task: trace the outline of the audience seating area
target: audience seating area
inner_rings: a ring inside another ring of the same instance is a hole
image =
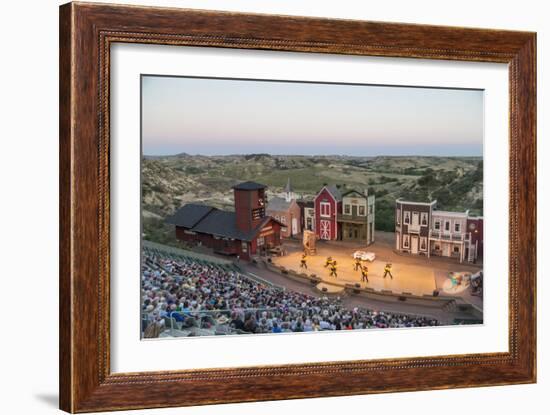
[[[439,325],[437,320],[409,315],[380,312],[363,308],[347,309],[338,298],[317,297],[284,289],[252,279],[241,273],[239,267],[231,263],[223,263],[144,245],[142,261],[141,303],[142,311],[142,332],[144,338],[240,334],[251,334],[382,328],[432,326]]]

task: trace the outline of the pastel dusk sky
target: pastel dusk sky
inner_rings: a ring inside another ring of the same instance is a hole
[[[414,155],[437,156],[483,156],[483,90],[474,90],[344,84],[154,76],[144,76],[142,80],[142,145],[144,155],[167,155],[180,153],[216,155],[258,153],[304,155],[345,155],[366,156],[389,155],[399,156]]]

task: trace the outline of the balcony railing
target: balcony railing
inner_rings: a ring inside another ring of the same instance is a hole
[[[455,242],[470,241],[470,233],[456,233],[446,232],[438,230],[430,230],[430,239],[434,239],[439,240]]]

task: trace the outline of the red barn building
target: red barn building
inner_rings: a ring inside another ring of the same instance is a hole
[[[342,196],[340,190],[335,186],[332,185],[328,186],[324,186],[314,199],[315,223],[315,231],[318,238],[324,240],[334,240],[338,239],[339,232],[338,225],[337,216],[341,209]]]
[[[199,243],[212,249],[216,252],[228,255],[236,255],[248,261],[263,248],[269,249],[281,245],[281,223],[269,216],[265,215],[266,197],[265,193],[266,185],[251,182],[244,182],[233,187],[235,212],[224,211],[207,205],[193,203],[184,205],[172,216],[167,218],[166,222],[175,225],[176,238],[182,241]]]

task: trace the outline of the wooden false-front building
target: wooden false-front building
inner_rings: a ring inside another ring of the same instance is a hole
[[[340,239],[346,241],[360,241],[368,245],[374,243],[375,203],[375,195],[369,195],[367,191],[361,192],[354,190],[348,190],[342,194],[342,207],[337,216],[338,223],[340,227]]]
[[[211,248],[214,252],[229,255],[234,255],[246,260],[250,259],[264,249],[271,249],[281,245],[281,223],[270,216],[266,216],[265,209],[266,202],[265,185],[249,181],[233,186],[235,212],[221,210],[208,205],[191,203],[183,206],[172,216],[167,219],[167,223],[175,225],[176,238],[185,242],[199,244]]]
[[[483,218],[469,216],[469,211],[459,212],[444,211],[436,209],[436,201],[424,202],[408,201],[401,199],[396,199],[395,233],[396,250],[412,254],[429,256],[439,256],[455,258],[461,261],[476,262],[483,254]]]
[[[351,189],[341,192],[339,186],[329,185],[325,185],[318,193],[314,200],[314,214],[315,216],[314,227],[317,237],[322,240],[338,240],[359,242],[369,245],[374,242],[375,230],[374,226],[375,220],[375,195],[368,195],[367,191],[361,192]]]

